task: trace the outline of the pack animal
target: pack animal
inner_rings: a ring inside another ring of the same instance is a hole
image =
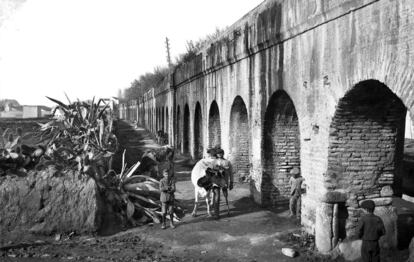
[[[191,180],[194,186],[195,198],[194,208],[191,216],[196,216],[200,197],[205,197],[206,201],[207,211],[207,215],[211,217],[210,205],[211,207],[211,193],[214,186],[221,187],[225,185],[225,180],[223,176],[218,171],[214,170],[215,159],[202,159],[197,162],[193,169],[191,173]]]

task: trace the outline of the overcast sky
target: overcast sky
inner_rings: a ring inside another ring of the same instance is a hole
[[[252,9],[259,5],[263,0],[144,0],[0,0],[0,99],[9,98],[17,99],[21,104],[50,104],[45,95],[64,100],[64,91],[72,98],[88,99],[94,96],[101,97],[117,96],[118,89],[127,88],[134,79],[147,72],[152,72],[155,66],[166,66],[165,36],[170,38],[172,59],[185,51],[185,45],[187,40],[196,40],[214,32],[216,28],[223,28],[231,25]]]

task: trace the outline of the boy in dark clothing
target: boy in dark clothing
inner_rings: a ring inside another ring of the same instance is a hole
[[[380,262],[380,257],[379,238],[385,234],[385,228],[383,222],[380,217],[373,214],[375,207],[375,203],[371,200],[365,200],[360,206],[366,211],[366,215],[363,215],[361,218],[358,229],[359,236],[362,240],[361,253],[363,262]]]
[[[160,199],[162,206],[162,229],[166,229],[166,217],[167,213],[169,214],[170,218],[170,227],[174,229],[175,227],[174,223],[173,222],[174,202],[175,198],[174,193],[176,189],[175,182],[176,184],[176,179],[173,172],[169,172],[166,168],[163,172],[163,177],[160,181],[160,189],[161,193],[160,195]]]
[[[290,189],[290,198],[289,205],[290,213],[290,217],[292,217],[296,215],[297,219],[301,220],[301,203],[302,185],[304,181],[304,178],[300,176],[300,172],[298,168],[294,167],[290,172],[291,176],[289,181]]]

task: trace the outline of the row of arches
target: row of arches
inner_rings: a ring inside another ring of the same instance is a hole
[[[330,186],[330,190],[343,190],[351,192],[355,195],[376,185],[380,175],[386,172],[395,174],[393,189],[396,194],[401,194],[404,168],[402,165],[404,149],[404,134],[407,109],[402,102],[387,86],[376,80],[368,80],[355,85],[339,100],[337,108],[329,128],[328,167],[325,179]],[[262,138],[262,160],[263,164],[262,187],[262,201],[264,205],[275,205],[281,202],[286,202],[290,195],[289,188],[290,171],[294,168],[301,169],[301,142],[299,121],[295,106],[287,92],[278,89],[270,98],[264,116]],[[228,155],[232,162],[239,177],[247,177],[250,172],[250,158],[249,154],[250,142],[248,113],[246,105],[241,97],[237,96],[233,101],[230,112],[229,131],[229,150]],[[197,159],[201,158],[208,147],[220,146],[222,142],[222,130],[221,123],[226,122],[221,119],[222,116],[217,102],[213,100],[208,111],[207,132],[203,132],[203,117],[201,104],[197,102],[194,109],[193,121],[193,156]],[[189,107],[186,103],[183,110],[177,105],[177,142],[183,153],[190,153],[190,112]],[[203,134],[208,134],[207,145],[203,144]],[[313,132],[318,132],[315,126]]]
[[[182,153],[193,155],[195,159],[201,159],[207,148],[222,146],[222,136],[221,117],[219,107],[216,101],[213,101],[210,107],[207,120],[208,140],[208,144],[204,145],[203,119],[202,108],[199,102],[196,103],[193,116],[190,118],[190,110],[188,104],[185,104],[183,111],[179,104],[176,111],[177,115],[176,121],[177,143],[177,147],[181,149]],[[230,121],[229,152],[226,152],[226,156],[232,161],[235,170],[239,178],[243,179],[247,177],[249,173],[250,164],[249,155],[249,134],[248,115],[246,105],[241,97],[237,96],[233,102],[230,115]],[[190,131],[190,119],[193,119],[193,127]],[[192,152],[190,148],[190,142],[191,138],[193,143]],[[193,137],[190,138],[191,132]]]
[[[169,127],[169,108],[167,107],[157,107],[155,110],[156,120],[153,122],[155,122],[155,126],[156,132],[160,131],[160,130],[164,132],[164,133],[168,133]]]
[[[354,211],[354,207],[348,207],[344,203],[357,203],[366,196],[380,196],[385,206],[391,204],[383,197],[401,196],[403,194],[414,195],[414,179],[410,174],[414,172],[405,165],[404,150],[407,109],[401,99],[387,86],[376,80],[365,80],[352,87],[338,100],[335,111],[329,124],[325,126],[322,135],[326,137],[327,153],[326,166],[326,172],[320,174],[319,180],[323,181],[323,185],[328,191],[335,191],[345,195],[339,209],[340,238],[353,237],[353,221],[357,221],[359,214]],[[203,106],[197,101],[191,111],[188,104],[178,104],[175,109],[174,128],[169,128],[169,107],[155,107],[153,111],[156,119],[150,120],[155,124],[156,130],[162,130],[170,134],[175,133],[175,145],[184,153],[190,154],[196,159],[201,158],[208,147],[221,146],[224,138],[228,147],[227,156],[231,161],[239,178],[247,177],[251,172],[250,167],[251,158],[250,151],[253,138],[250,132],[249,111],[241,97],[237,96],[232,102],[228,120],[223,118],[223,113],[216,101],[212,101],[207,112],[203,112]],[[272,206],[287,201],[290,195],[289,188],[290,171],[294,168],[301,170],[301,130],[317,134],[319,126],[300,127],[301,122],[292,99],[285,90],[279,90],[270,95],[263,119],[253,119],[262,123],[261,156],[262,165],[261,190],[260,196],[263,206]],[[229,131],[227,137],[223,137],[223,131],[227,127]],[[229,124],[224,129],[223,123]],[[207,125],[205,133],[203,125]],[[208,139],[203,138],[207,135]]]

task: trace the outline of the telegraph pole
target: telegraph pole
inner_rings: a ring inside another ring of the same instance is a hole
[[[169,69],[171,69],[171,64],[172,66],[171,61],[170,50],[170,46],[168,37],[166,37],[166,42],[165,40],[166,45],[167,57],[166,56],[167,60],[167,61]]]

